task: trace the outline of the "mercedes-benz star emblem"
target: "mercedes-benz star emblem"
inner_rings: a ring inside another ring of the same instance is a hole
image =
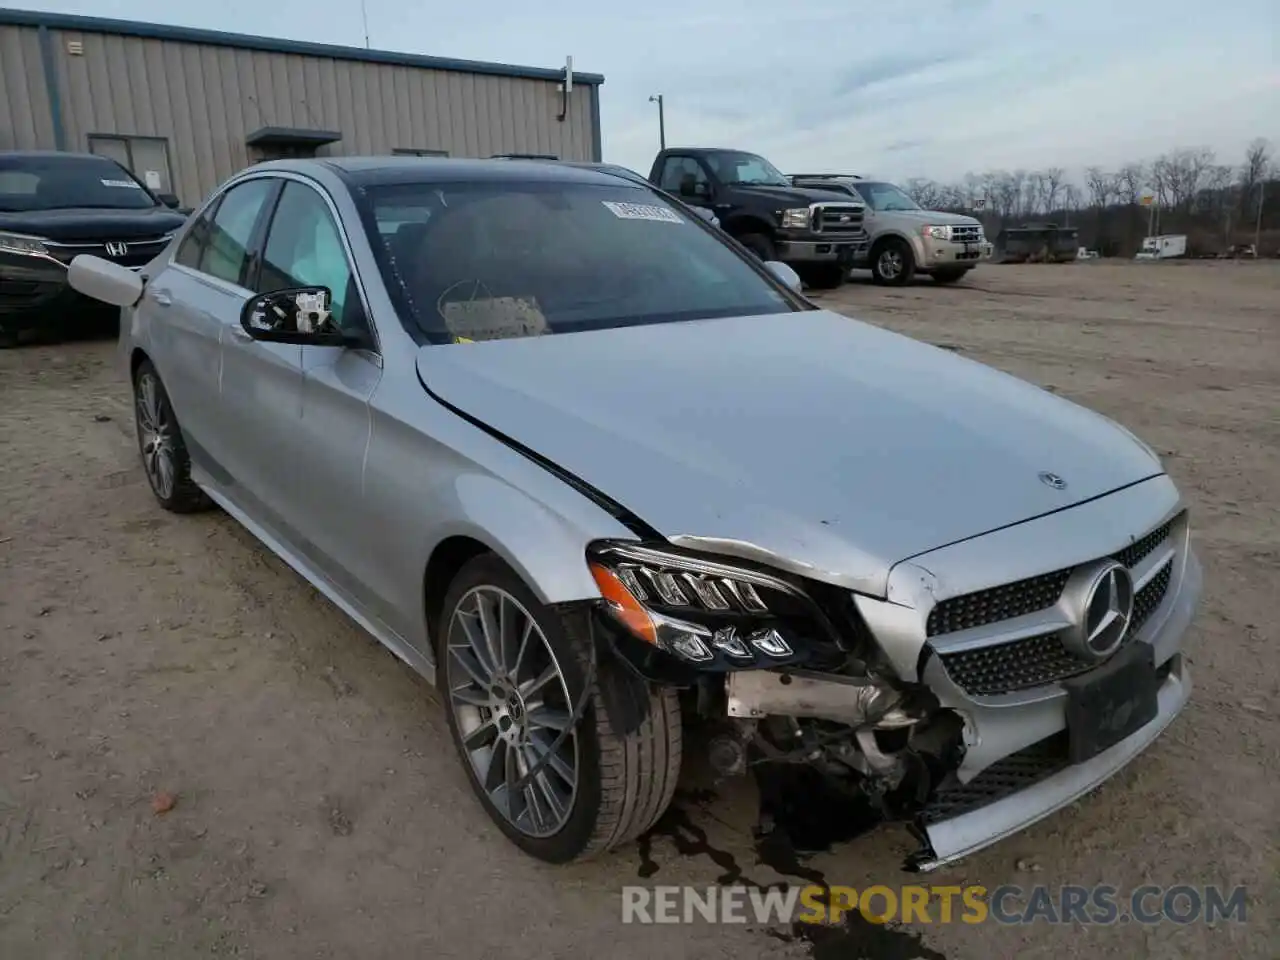
[[[1114,653],[1124,641],[1132,621],[1134,604],[1134,584],[1130,571],[1117,561],[1108,560],[1077,571],[1068,582],[1062,599],[1071,609],[1074,626],[1063,635],[1064,645],[1074,653],[1086,659],[1100,661]]]
[[[1067,483],[1065,479],[1055,473],[1047,472],[1040,472],[1038,476],[1041,481],[1048,486],[1056,490],[1062,490],[1067,487]]]
[[[105,249],[108,255],[117,258],[125,256],[128,252],[128,244],[124,242],[114,241],[105,243]]]

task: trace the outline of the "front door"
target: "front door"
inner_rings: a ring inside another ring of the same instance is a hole
[[[376,549],[376,536],[371,538],[364,496],[364,460],[372,430],[368,402],[382,375],[381,360],[340,227],[328,200],[315,186],[292,179],[285,184],[266,235],[257,287],[260,292],[322,285],[330,290],[332,316],[345,331],[364,340],[366,348],[308,346],[300,348],[302,378],[298,414],[289,438],[288,498],[280,508],[292,547],[368,614],[386,622],[389,610],[372,589],[370,550]]]

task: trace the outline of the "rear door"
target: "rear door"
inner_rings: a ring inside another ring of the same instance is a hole
[[[260,230],[275,183],[260,177],[235,184],[209,205],[186,233],[172,261],[148,283],[141,308],[147,316],[152,356],[181,423],[194,466],[226,485],[230,437],[219,404],[222,376],[222,343],[231,322],[236,321],[249,292],[242,284],[255,232]]]

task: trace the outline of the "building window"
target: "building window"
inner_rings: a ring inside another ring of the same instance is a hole
[[[128,169],[154,193],[174,193],[168,150],[168,139],[155,137],[122,135],[91,134],[88,138],[89,151],[116,161]]]
[[[398,156],[439,157],[448,157],[450,153],[446,150],[425,149],[413,148],[394,148],[391,155]]]

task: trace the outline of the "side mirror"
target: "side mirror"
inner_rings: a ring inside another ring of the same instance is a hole
[[[793,268],[783,262],[775,261],[767,261],[763,264],[777,279],[794,292],[802,293],[802,282],[800,277]]]
[[[251,297],[242,308],[241,326],[256,341],[318,346],[359,346],[359,339],[343,333],[331,315],[332,294],[328,287],[305,287],[280,290]]]
[[[181,204],[180,198],[176,194],[170,193],[159,193],[155,195],[161,203],[170,208],[177,210]]]
[[[143,292],[144,282],[139,273],[101,258],[86,254],[82,254],[73,258],[67,270],[68,283],[77,291],[93,299],[118,307],[130,307],[137,303]]]
[[[698,182],[693,174],[685,174],[681,179],[679,186],[679,195],[683,197],[704,199],[710,196],[710,190],[709,185],[704,182]]]

